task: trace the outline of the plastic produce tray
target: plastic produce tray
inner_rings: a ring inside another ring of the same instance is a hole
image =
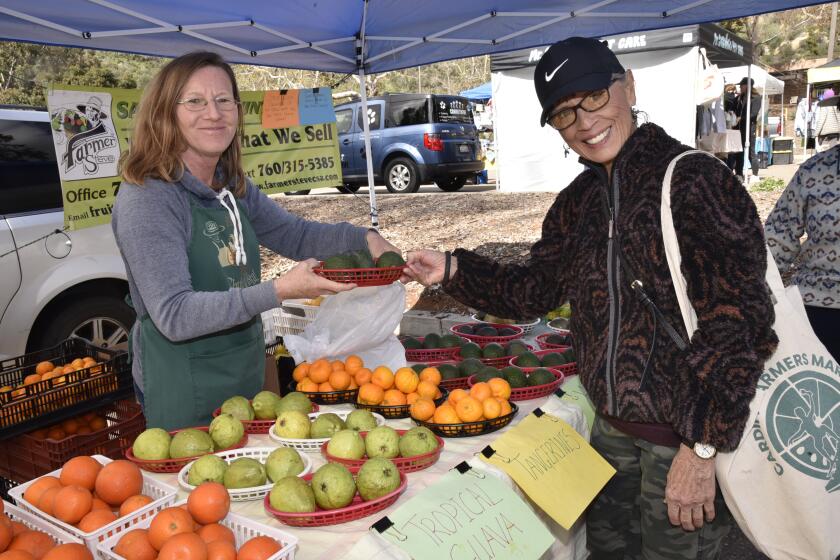
[[[73,543],[80,544],[84,544],[82,540],[57,526],[40,517],[35,515],[24,509],[6,501],[4,504],[5,513],[12,521],[16,521],[24,525],[29,529],[39,531],[44,533],[51,537],[56,544],[68,544]]]
[[[410,414],[410,405],[373,405],[356,402],[355,404],[356,408],[369,410],[374,413],[389,419],[409,418]],[[442,396],[433,400],[438,407],[445,402],[449,393],[444,387],[439,387]]]
[[[444,361],[453,359],[460,350],[459,346],[454,347],[427,349],[423,348],[419,349],[405,349],[405,356],[407,361],[417,362],[438,361]],[[425,337],[414,337],[421,343],[425,340]]]
[[[343,283],[353,283],[360,287],[367,286],[380,286],[389,285],[400,279],[406,266],[365,268],[351,269],[324,269],[322,264],[314,268],[312,272],[332,281]]]
[[[358,389],[350,389],[339,391],[322,392],[300,391],[297,388],[297,382],[293,381],[289,384],[289,391],[296,391],[304,394],[314,403],[328,405],[351,403],[355,402],[358,394]]]
[[[482,347],[493,342],[503,344],[522,337],[523,335],[523,328],[511,325],[472,322],[474,323],[462,323],[454,325],[450,328],[451,333],[465,338],[477,344]],[[512,335],[486,336],[462,333],[459,329],[465,325],[476,326],[491,326],[497,329],[508,328],[516,332]]]
[[[323,444],[329,441],[330,438],[307,438],[303,439],[287,438],[279,437],[272,429],[269,433],[270,439],[276,443],[287,447],[291,447],[304,452],[318,452]],[[385,425],[385,419],[381,414],[373,413],[378,426]],[[337,415],[343,420],[346,420],[346,417],[353,411],[337,411],[333,413]],[[311,422],[320,415],[328,412],[324,412],[312,413],[308,414]]]
[[[436,434],[442,437],[469,437],[487,434],[498,430],[508,425],[518,412],[518,408],[515,403],[511,403],[511,413],[491,420],[453,424],[438,424],[414,419],[415,423],[426,427]]]
[[[516,326],[522,329],[524,334],[530,333],[540,323],[541,319],[538,318],[531,321],[526,322],[522,323],[512,323],[508,326]],[[481,319],[479,314],[472,314],[471,317],[474,321],[481,323],[490,324],[490,323]]]
[[[441,453],[445,444],[442,438],[436,435],[438,445],[436,449],[428,453],[419,455],[412,457],[396,457],[390,459],[401,473],[409,473],[419,471],[427,468],[438,461]],[[364,464],[367,460],[366,456],[361,459],[346,459],[333,456],[327,450],[328,442],[321,445],[321,452],[328,462],[333,462],[340,463],[346,466],[353,472],[357,472]],[[397,430],[397,433],[401,436],[409,430]],[[363,431],[360,435],[365,438],[367,433]]]
[[[517,388],[512,388],[509,401],[521,401],[539,398],[547,396],[554,392],[561,385],[565,378],[564,374],[556,367],[551,368],[546,368],[554,374],[555,380],[549,383],[540,385]],[[521,368],[526,375],[537,368]],[[475,383],[475,376],[469,377],[469,386],[472,387]]]
[[[271,429],[274,426],[276,419],[259,420],[255,419],[256,420],[242,420],[246,433],[256,435],[261,435],[268,434]],[[218,417],[221,413],[221,407],[215,409],[213,413],[213,417]],[[319,409],[319,405],[313,402],[313,412],[317,412]]]

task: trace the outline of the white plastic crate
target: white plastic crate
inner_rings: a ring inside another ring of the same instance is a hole
[[[70,543],[83,544],[81,539],[73,535],[39,517],[34,515],[20,507],[4,501],[3,504],[5,510],[5,514],[13,521],[18,521],[30,529],[43,532],[52,538],[58,544],[68,544]]]
[[[269,432],[269,436],[271,440],[281,445],[294,448],[300,451],[311,453],[320,453],[321,447],[324,443],[329,441],[332,438],[313,438],[303,439],[283,438],[275,434],[273,427]],[[385,425],[385,418],[381,415],[377,413],[372,413],[378,426]],[[310,422],[314,421],[318,416],[328,413],[326,411],[309,413]],[[342,411],[333,413],[339,416],[342,420],[346,420],[347,416],[353,411]]]
[[[278,447],[257,447],[249,448],[248,447],[215,453],[228,463],[243,457],[253,458],[264,464],[267,457]],[[236,489],[228,489],[231,501],[246,501],[263,499],[271,490],[273,486],[272,481],[267,484],[255,487]],[[183,467],[178,474],[178,480],[180,487],[189,492],[193,491],[196,487],[188,483],[189,471],[195,461],[193,461]],[[298,452],[304,464],[304,470],[296,476],[303,477],[312,470],[312,461],[309,456]]]
[[[266,345],[274,344],[277,338],[291,334],[300,334],[314,319],[293,315],[286,313],[280,308],[276,308],[262,313],[262,317],[264,334],[264,338]]]
[[[534,320],[526,323],[513,323],[509,326],[515,326],[520,328],[523,330],[523,334],[528,334],[540,323],[541,319],[539,318]],[[471,317],[474,321],[481,323],[487,323],[487,321],[479,318],[479,314],[472,314]]]
[[[120,518],[92,532],[83,532],[77,528],[48,515],[25,500],[23,496],[26,490],[36,479],[10,489],[9,494],[23,509],[74,536],[87,546],[92,553],[96,554],[98,543],[113,535],[116,535],[132,528],[141,521],[151,517],[159,511],[172,504],[176,500],[177,489],[169,485],[156,480],[143,473],[143,485],[141,493],[152,498],[152,502],[136,510],[129,515]],[[91,456],[100,463],[106,465],[114,460],[101,455]],[[60,477],[61,469],[57,469],[43,476]]]
[[[305,318],[310,320],[314,320],[321,308],[319,305],[313,305],[305,303],[312,300],[306,299],[292,299],[290,300],[284,300],[281,307],[282,311],[288,315]]]
[[[235,538],[237,551],[247,540],[257,536],[266,536],[274,539],[281,543],[281,549],[265,560],[294,559],[298,542],[298,538],[291,534],[282,530],[259,523],[236,513],[231,512],[219,523],[233,530]],[[100,543],[97,550],[98,557],[104,560],[126,560],[112,551],[117,544],[122,535],[114,534]],[[147,529],[151,523],[152,518],[146,518],[131,528]],[[173,507],[179,507],[186,504],[186,499],[173,504]]]

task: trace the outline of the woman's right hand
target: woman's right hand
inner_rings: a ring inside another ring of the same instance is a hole
[[[356,284],[334,282],[314,273],[313,269],[320,265],[316,259],[308,259],[300,262],[288,272],[273,281],[275,292],[279,301],[302,298],[314,298],[321,295],[329,295],[357,288]]]
[[[421,250],[408,253],[407,258],[407,267],[406,271],[407,275],[425,286],[442,282],[445,270],[445,254],[439,251],[425,250]],[[450,278],[454,275],[457,269],[457,257],[451,257],[450,266]]]

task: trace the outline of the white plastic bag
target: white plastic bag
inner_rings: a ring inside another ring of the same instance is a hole
[[[394,333],[401,321],[405,307],[405,287],[399,282],[387,286],[359,288],[331,296],[324,300],[314,321],[299,335],[284,336],[284,344],[296,363],[315,360],[322,357],[344,359],[351,354],[358,355],[370,369],[384,364],[393,371],[406,365],[404,349]]]

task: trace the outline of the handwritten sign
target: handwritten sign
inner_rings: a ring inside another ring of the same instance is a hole
[[[388,516],[391,526],[380,533],[383,537],[409,554],[415,560],[471,560],[475,559],[514,560],[537,559],[552,545],[554,538],[526,503],[512,490],[495,477],[469,470],[462,474],[457,470],[452,470]],[[381,521],[373,527],[383,526]]]
[[[262,123],[262,128],[270,129],[274,129],[297,126],[300,124],[299,105],[299,95],[298,90],[285,90],[281,91],[266,91],[263,98]]]
[[[538,416],[531,414],[491,444],[493,454],[483,459],[507,472],[526,494],[542,509],[563,527],[569,529],[604,485],[615,473],[615,469],[605,460],[568,424],[549,414]]]

